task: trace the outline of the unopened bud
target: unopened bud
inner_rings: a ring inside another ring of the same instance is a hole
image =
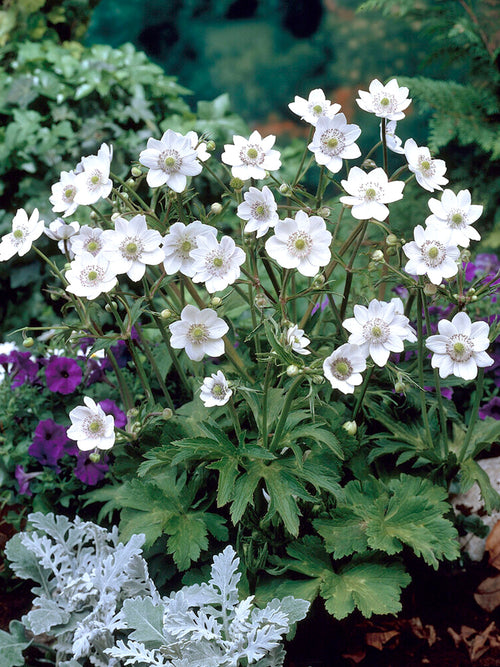
[[[121,194],[121,198],[126,200],[129,199],[129,194],[126,192],[122,192]]]
[[[91,211],[89,216],[91,220],[96,220],[98,216],[96,212],[97,211]]]
[[[476,291],[475,288],[471,287],[467,292],[468,297],[469,296],[473,296],[474,295]]]
[[[27,348],[32,347],[34,344],[34,340],[32,337],[28,337],[23,340],[23,346]]]
[[[397,254],[397,246],[389,246],[386,251],[386,252],[388,256],[392,256]]]
[[[256,307],[260,308],[264,308],[268,306],[269,306],[269,301],[265,295],[261,294],[257,294],[255,297],[254,302]]]
[[[65,271],[69,271],[71,268],[71,263],[67,262],[66,262],[63,267],[64,272]]]
[[[373,252],[371,256],[372,261],[376,262],[380,262],[384,260],[384,256],[383,252],[379,249]]]
[[[89,456],[89,460],[93,463],[98,463],[100,460],[100,453],[97,451],[93,451]]]
[[[323,274],[319,274],[314,277],[312,284],[312,288],[319,289],[323,287],[326,281],[325,277]]]
[[[209,140],[206,144],[206,149],[207,151],[211,151],[215,150],[216,146],[215,142],[213,140]]]
[[[230,181],[229,186],[233,189],[237,191],[241,190],[242,189],[244,185],[244,181],[242,179],[235,177],[233,177]]]
[[[357,423],[354,421],[346,421],[342,426],[342,427],[349,435],[354,436],[357,432]]]
[[[435,284],[431,283],[426,283],[423,288],[424,294],[428,296],[432,296],[436,294],[438,289],[438,288]]]
[[[324,377],[321,375],[313,375],[311,379],[314,384],[322,384],[324,381]]]
[[[131,172],[132,176],[136,178],[142,175],[142,171],[139,167],[135,166],[133,168],[132,166]]]
[[[133,423],[130,428],[130,432],[133,434],[138,434],[141,429],[141,423],[137,421]]]
[[[290,196],[293,192],[293,191],[290,185],[286,183],[282,183],[279,188],[279,191],[282,195],[286,196]]]
[[[169,408],[165,408],[162,412],[161,416],[163,420],[167,421],[167,420],[171,419],[173,415],[173,411]]]
[[[211,212],[215,215],[217,215],[221,213],[223,209],[223,206],[218,202],[214,202],[211,206]]]
[[[126,185],[130,186],[128,187],[133,187],[135,184],[135,180],[132,178],[130,178],[126,181]]]
[[[210,305],[214,307],[217,307],[221,305],[222,303],[222,298],[218,297],[219,296],[215,296],[211,298]]]
[[[130,420],[136,417],[139,413],[138,409],[136,408],[130,408],[127,412],[127,418]]]
[[[326,207],[321,207],[317,212],[317,214],[321,217],[325,218],[329,217],[329,216],[331,212],[330,208]]]
[[[376,263],[372,261],[368,263],[368,267],[367,267],[369,271],[373,271],[373,270],[377,269],[377,263]]]
[[[476,301],[478,300],[478,296],[474,294],[470,297],[470,298],[472,302]]]
[[[113,310],[110,304],[106,303],[104,307],[106,312],[110,313]]]
[[[372,169],[376,168],[377,165],[376,164],[373,160],[368,158],[364,160],[361,166],[364,169]]]
[[[470,250],[466,249],[462,249],[461,253],[460,254],[460,261],[463,262],[468,262],[470,261],[471,255]]]
[[[286,370],[286,374],[290,377],[292,377],[296,376],[300,373],[300,369],[295,365],[289,365]]]
[[[113,212],[111,216],[111,220],[114,221],[118,218],[120,217],[120,212],[116,211],[114,212]]]
[[[403,379],[399,379],[395,382],[394,387],[394,391],[397,393],[405,393],[407,386],[402,380]]]
[[[160,314],[160,317],[163,319],[167,319],[171,317],[172,315],[172,311],[167,308],[168,309],[163,309]]]
[[[386,244],[389,246],[394,246],[399,244],[399,240],[397,236],[394,234],[389,234],[386,238]]]

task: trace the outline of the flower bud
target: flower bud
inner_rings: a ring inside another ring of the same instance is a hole
[[[32,337],[28,337],[23,340],[23,346],[27,348],[29,348],[33,346],[34,344],[34,340]]]
[[[100,460],[100,453],[97,451],[93,451],[89,456],[89,460],[93,463],[98,463]]]
[[[223,206],[218,202],[214,202],[211,206],[211,212],[215,215],[217,215],[221,213],[223,209]]]
[[[371,256],[372,261],[376,262],[380,262],[384,260],[384,255],[382,251],[383,250],[378,249],[373,252]]]
[[[399,394],[404,393],[406,392],[407,386],[402,380],[400,377],[395,383],[394,386],[394,391]]]
[[[135,180],[133,178],[129,178],[128,180],[127,178],[126,185],[128,185],[129,187],[133,187],[135,184]]]
[[[125,199],[125,200],[129,199],[129,194],[126,192],[122,192],[121,195],[121,199]]]
[[[262,309],[270,305],[269,301],[265,295],[263,294],[257,294],[254,300],[255,306]]]
[[[290,185],[286,183],[282,183],[279,188],[279,191],[282,195],[286,196],[290,196],[293,192],[293,191]]]
[[[470,250],[466,249],[462,249],[460,255],[460,262],[466,262],[466,263],[470,261],[471,255]]]
[[[114,212],[113,212],[111,216],[111,220],[114,221],[119,217],[120,217],[120,212],[116,211]]]
[[[386,252],[388,256],[392,256],[397,254],[397,246],[389,246],[386,251]]]
[[[436,294],[438,289],[438,287],[432,283],[426,283],[423,288],[424,294],[428,296],[432,296]]]
[[[162,419],[166,421],[172,418],[173,414],[173,411],[169,408],[164,408],[161,415]]]
[[[397,236],[394,234],[389,234],[386,238],[386,244],[389,246],[395,246],[399,244],[399,240]]]
[[[330,208],[326,207],[322,207],[317,211],[317,215],[321,217],[325,218],[329,217],[331,212]]]
[[[290,377],[292,377],[297,376],[300,372],[300,370],[298,366],[292,364],[288,366],[286,370],[286,374]]]
[[[167,308],[168,309],[163,309],[160,314],[160,317],[163,319],[167,319],[171,317],[172,315],[172,311]]]
[[[235,177],[231,178],[231,179],[229,184],[231,188],[237,191],[241,190],[242,189],[244,185],[244,181],[242,179]]]
[[[133,168],[132,166],[131,172],[132,176],[136,178],[141,176],[142,175],[142,171],[139,167],[135,166]]]
[[[126,412],[128,420],[130,420],[138,416],[139,412],[137,408],[131,408]]]
[[[364,160],[361,166],[364,170],[371,169],[369,170],[376,168],[377,165],[376,164],[373,160],[368,158]]]
[[[475,294],[473,294],[470,298],[472,302],[473,302],[478,300],[478,296]]]
[[[217,307],[221,305],[222,303],[222,298],[221,298],[217,296],[213,296],[210,301],[210,305],[213,307]]]
[[[212,140],[208,140],[210,141],[206,142],[206,150],[211,152],[211,151],[215,150],[216,146],[215,142]]]
[[[349,435],[354,436],[357,432],[357,423],[354,421],[346,421],[342,426],[342,427]]]
[[[322,384],[324,381],[324,377],[321,375],[313,375],[311,379],[314,384]]]
[[[322,274],[317,274],[314,278],[312,283],[312,287],[315,289],[321,289],[324,285],[326,281],[325,276]]]
[[[96,212],[95,211],[91,211],[89,215],[90,219],[92,220],[96,220],[98,216]]]

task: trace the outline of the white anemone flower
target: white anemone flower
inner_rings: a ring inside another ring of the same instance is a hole
[[[402,119],[406,116],[403,112],[410,104],[412,100],[408,98],[409,89],[403,86],[399,86],[396,79],[393,79],[384,86],[377,78],[370,83],[368,92],[359,90],[358,93],[360,98],[355,100],[361,109],[374,114],[379,117],[397,121]]]
[[[71,249],[75,256],[82,254],[83,252],[87,252],[94,256],[96,256],[103,249],[103,241],[102,237],[103,231],[101,228],[92,228],[87,225],[83,225],[80,229],[78,234],[71,238]]]
[[[72,171],[68,172],[62,171],[60,175],[60,181],[51,186],[52,195],[48,198],[53,206],[52,210],[57,213],[62,213],[64,218],[73,214],[79,205],[75,200],[77,188],[75,184],[76,174]]]
[[[146,265],[158,265],[164,260],[164,253],[160,246],[162,242],[162,236],[158,231],[148,229],[145,216],[138,214],[129,220],[119,217],[114,220],[115,230],[105,230],[102,235],[103,247],[102,253],[109,261],[116,275],[126,273],[132,281],[137,282],[145,275]]]
[[[361,152],[358,146],[354,143],[361,133],[360,127],[354,124],[347,124],[346,117],[342,112],[331,118],[325,117],[320,118],[317,122],[312,142],[308,145],[308,149],[314,153],[317,164],[324,166],[333,173],[337,173],[341,170],[343,163],[343,159],[354,159],[360,156]]]
[[[218,231],[213,227],[203,224],[198,219],[186,225],[180,222],[176,222],[170,226],[168,233],[163,240],[164,261],[163,262],[165,270],[168,275],[172,275],[179,272],[189,277],[193,277],[195,273],[194,265],[195,261],[190,253],[198,247],[198,241],[202,236],[211,235],[215,237]]]
[[[247,180],[251,178],[258,179],[263,179],[266,175],[266,171],[274,171],[279,169],[281,165],[280,156],[280,152],[272,149],[276,139],[275,135],[269,135],[263,139],[256,129],[247,139],[239,135],[233,135],[233,144],[225,144],[225,149],[221,156],[221,161],[230,166],[231,170],[233,176],[242,180]]]
[[[289,269],[296,268],[302,275],[311,277],[316,275],[321,267],[327,265],[331,258],[330,245],[333,235],[327,230],[325,220],[319,216],[308,216],[304,211],[299,210],[294,219],[288,218],[277,223],[274,230],[274,235],[266,241],[265,248],[270,257],[276,260],[281,267]]]
[[[46,236],[53,240],[58,241],[58,247],[62,254],[63,253],[67,252],[70,257],[74,256],[71,246],[72,241],[70,240],[80,231],[80,224],[76,221],[67,224],[62,218],[57,218],[49,224],[49,227],[44,229]]]
[[[451,321],[441,320],[438,324],[439,334],[429,336],[426,341],[426,347],[433,352],[431,362],[432,368],[438,368],[440,377],[445,378],[452,374],[467,381],[475,379],[477,375],[477,369],[493,365],[494,359],[487,354],[486,350],[489,346],[489,325],[483,321],[472,323],[470,317],[464,312],[458,312]]]
[[[343,325],[351,334],[348,340],[350,344],[359,346],[365,357],[370,356],[377,365],[381,367],[386,364],[391,352],[402,352],[404,348],[403,341],[416,342],[416,337],[407,317],[397,311],[398,304],[394,302],[388,303],[373,299],[367,307],[360,305],[354,305],[354,317],[344,320]]]
[[[41,236],[44,230],[44,221],[39,219],[39,211],[35,208],[29,219],[25,209],[18,209],[12,221],[12,231],[2,237],[0,244],[0,261],[5,261],[10,259],[15,255],[23,256],[31,249],[33,242]]]
[[[309,355],[311,352],[305,348],[310,344],[310,340],[304,334],[304,330],[299,328],[298,325],[294,325],[288,328],[286,336],[287,340],[287,344],[291,346],[292,351],[298,354],[303,355]]]
[[[155,188],[165,184],[174,191],[178,193],[183,192],[187,184],[187,177],[198,175],[202,170],[202,166],[198,160],[197,150],[193,146],[193,137],[183,135],[172,130],[168,129],[159,140],[150,137],[147,142],[147,148],[140,153],[139,162],[149,169],[146,179],[150,187]]]
[[[245,233],[257,232],[256,239],[264,236],[270,228],[275,226],[279,219],[277,211],[277,204],[271,191],[267,186],[264,186],[261,191],[254,187],[250,187],[248,192],[244,193],[244,201],[237,207],[237,214],[240,219],[247,220],[244,230]]]
[[[197,157],[202,163],[210,158],[210,154],[207,150],[207,144],[199,139],[198,134],[194,131],[189,131],[185,136],[189,139],[191,143],[191,147],[197,152]]]
[[[402,248],[409,260],[404,269],[410,275],[427,275],[431,283],[439,286],[443,279],[449,278],[457,274],[460,252],[457,246],[451,242],[452,231],[448,227],[435,225],[424,228],[419,225],[414,228],[414,241],[405,244]]]
[[[347,180],[341,180],[342,185],[348,196],[339,197],[342,203],[352,206],[351,213],[354,218],[362,220],[374,219],[380,221],[385,220],[389,214],[389,208],[385,205],[402,199],[403,195],[404,181],[389,181],[385,171],[379,167],[367,173],[360,168],[355,166],[350,169]]]
[[[115,441],[114,418],[112,415],[106,415],[101,407],[95,403],[95,401],[89,397],[82,398],[86,406],[79,406],[73,409],[69,414],[70,419],[72,423],[67,432],[69,438],[76,441],[78,448],[83,451],[89,451],[94,449],[109,450],[113,446]]]
[[[338,389],[345,394],[353,393],[356,386],[359,386],[362,382],[362,378],[361,374],[366,368],[366,357],[358,346],[347,343],[334,350],[323,362],[323,369],[324,375],[334,389]]]
[[[387,121],[385,128],[385,135],[387,148],[393,152],[400,154],[404,154],[405,152],[402,146],[402,142],[401,138],[396,135],[397,121]],[[380,132],[381,140],[383,140],[383,124],[381,120],[380,128]]]
[[[447,189],[443,191],[440,201],[432,197],[427,204],[433,213],[426,220],[426,225],[443,224],[447,226],[452,232],[450,241],[454,244],[465,248],[469,246],[471,240],[477,241],[481,239],[479,232],[471,225],[478,220],[481,215],[483,210],[483,205],[471,205],[471,195],[469,190],[460,190],[457,195],[451,190]]]
[[[318,119],[325,117],[331,118],[340,111],[341,105],[327,100],[324,91],[320,89],[314,89],[309,93],[308,100],[299,96],[295,96],[294,102],[288,104],[288,106],[293,113],[299,116],[304,121],[316,126]]]
[[[223,336],[228,332],[229,327],[222,319],[218,317],[216,311],[210,308],[200,309],[188,303],[182,310],[180,320],[169,325],[171,335],[171,346],[175,349],[184,349],[189,358],[195,361],[200,361],[206,353],[211,357],[220,357],[224,352],[224,345]]]
[[[420,186],[431,192],[435,190],[442,190],[442,186],[448,184],[448,179],[443,175],[446,171],[446,165],[444,160],[432,158],[428,147],[419,147],[414,140],[410,138],[404,143],[404,151],[408,165],[409,170],[416,175],[415,177]]]
[[[77,173],[74,180],[74,185],[76,189],[74,196],[74,203],[84,205],[88,205],[96,203],[99,199],[108,197],[113,187],[113,183],[109,176],[112,157],[113,153],[113,149],[106,144],[102,144],[97,154],[83,157],[77,168]]]
[[[108,292],[116,285],[117,281],[116,275],[112,269],[110,263],[101,253],[95,256],[87,252],[83,252],[75,257],[75,259],[71,262],[69,270],[64,274],[68,284],[65,290],[78,296],[85,297],[90,300],[97,298],[102,293]]]
[[[222,371],[217,371],[217,373],[211,374],[211,376],[205,378],[200,389],[200,398],[206,407],[222,406],[228,402],[233,392],[232,392]]]
[[[192,280],[196,283],[204,282],[207,291],[211,293],[225,289],[229,285],[234,283],[239,277],[241,272],[240,267],[245,261],[246,257],[245,252],[237,246],[232,238],[224,235],[219,243],[213,234],[198,237],[198,247],[192,250],[190,254],[194,261],[194,273]]]

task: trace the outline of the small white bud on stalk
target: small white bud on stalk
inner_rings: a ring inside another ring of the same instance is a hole
[[[357,423],[354,421],[346,421],[343,425],[342,427],[349,435],[354,436],[357,432]]]
[[[384,259],[384,255],[382,250],[378,249],[373,252],[371,256],[372,261],[377,262],[382,262]]]
[[[167,319],[171,317],[172,316],[172,312],[168,309],[163,309],[160,314],[160,317],[163,319]]]
[[[217,215],[221,213],[223,209],[223,206],[218,202],[214,202],[211,206],[211,212],[215,215]]]
[[[136,178],[141,176],[142,174],[142,170],[138,167],[134,166],[133,168],[132,166],[131,172],[132,176]]]
[[[432,296],[436,294],[438,289],[438,287],[432,283],[426,283],[423,288],[424,294],[428,296]]]
[[[288,366],[286,370],[286,374],[290,377],[292,377],[297,376],[300,372],[300,370],[298,366],[292,364]]]

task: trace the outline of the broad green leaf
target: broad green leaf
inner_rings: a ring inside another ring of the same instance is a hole
[[[214,462],[206,466],[211,469],[215,469],[219,471],[219,475],[217,497],[217,507],[221,507],[232,500],[234,496],[233,492],[236,479],[239,474],[237,463],[231,458],[224,458],[219,461]]]
[[[270,506],[269,510],[271,514],[275,511],[279,514],[283,521],[286,528],[292,535],[296,537],[299,531],[299,512],[295,498],[293,496],[293,488],[291,483],[293,479],[277,466],[270,465],[266,468],[265,479],[267,490],[270,496]]]
[[[342,460],[344,459],[344,454],[340,442],[334,433],[324,428],[311,424],[295,427],[292,432],[288,434],[287,440],[290,439],[298,440],[302,438],[308,438],[314,441],[325,445],[338,457]],[[287,444],[284,440],[282,444]]]
[[[0,630],[0,650],[2,667],[22,667],[26,664],[22,653],[32,642],[26,638],[25,626],[20,621],[14,620],[9,624],[9,633]]]
[[[344,507],[341,510],[330,510],[331,519],[318,519],[313,521],[313,525],[324,540],[327,551],[332,553],[333,557],[337,559],[359,552],[363,552],[367,550],[366,526],[364,520],[360,518],[358,514],[348,508]]]
[[[486,419],[476,421],[469,444],[463,458],[468,458],[472,459],[476,458],[481,451],[488,448],[489,445],[500,442],[500,421],[491,417],[487,417]]]
[[[236,481],[235,485],[234,500],[231,506],[230,512],[232,521],[235,524],[239,522],[249,504],[253,505],[253,497],[261,476],[258,468],[254,467],[252,468],[248,468],[246,474],[239,477]]]
[[[469,459],[460,464],[460,479],[462,492],[467,492],[476,481],[478,485],[485,505],[486,510],[489,515],[493,510],[500,510],[500,495],[493,487],[488,475],[478,463],[471,459]]]
[[[192,513],[188,514],[173,516],[165,527],[165,531],[170,533],[167,543],[168,547],[167,552],[172,555],[176,564],[180,570],[186,570],[191,566],[191,562],[198,559],[202,550],[206,550],[208,547],[207,528],[200,513]]]

